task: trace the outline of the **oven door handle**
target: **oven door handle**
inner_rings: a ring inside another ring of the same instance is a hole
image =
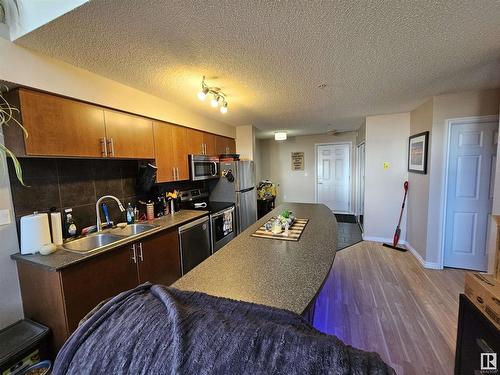
[[[232,207],[230,209],[226,209],[226,210],[220,212],[213,215],[211,215],[212,219],[218,218],[219,217],[223,215],[227,212],[229,212],[234,213],[234,209],[236,208]]]

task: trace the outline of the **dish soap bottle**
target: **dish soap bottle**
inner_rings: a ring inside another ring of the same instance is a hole
[[[72,209],[70,208],[65,210],[65,215],[66,213],[65,220],[65,226],[64,237],[67,238],[72,238],[76,236],[77,232],[77,227],[75,222],[72,216]]]
[[[128,203],[127,210],[126,219],[127,217],[127,224],[133,224],[135,221],[135,211],[131,204],[132,203]]]

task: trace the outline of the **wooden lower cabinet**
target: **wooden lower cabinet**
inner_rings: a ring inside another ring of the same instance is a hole
[[[177,229],[176,227],[145,238],[138,242],[114,249],[58,271],[53,271],[42,266],[25,262],[17,263],[25,317],[41,323],[49,327],[52,333],[51,342],[51,353],[55,356],[70,334],[76,330],[81,319],[100,302],[147,281],[156,284],[170,285],[181,277],[181,267]]]

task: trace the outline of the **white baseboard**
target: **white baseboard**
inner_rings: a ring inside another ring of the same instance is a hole
[[[414,248],[408,243],[406,243],[406,246],[409,250],[422,265],[424,268],[431,269],[442,269],[438,263],[430,262],[425,261],[415,248]]]
[[[404,240],[400,240],[398,244],[404,245],[422,265],[425,269],[442,269],[438,263],[430,262],[425,261],[422,257],[408,242]],[[363,241],[370,241],[382,243],[387,243],[392,244],[393,240],[392,238],[384,238],[380,237],[368,236],[363,235]]]

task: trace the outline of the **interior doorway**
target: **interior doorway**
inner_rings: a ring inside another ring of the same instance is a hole
[[[450,121],[449,126],[447,169],[446,175],[444,228],[443,261],[444,266],[482,271],[488,271],[487,234],[491,217],[498,137],[498,120],[483,121],[479,118]]]
[[[356,159],[357,160],[356,165],[356,209],[355,211],[356,217],[361,228],[363,231],[364,207],[365,179],[365,143],[363,142],[357,146]]]
[[[340,213],[351,213],[351,143],[334,143],[330,144],[321,144],[316,146],[316,202],[326,204],[332,211]]]

